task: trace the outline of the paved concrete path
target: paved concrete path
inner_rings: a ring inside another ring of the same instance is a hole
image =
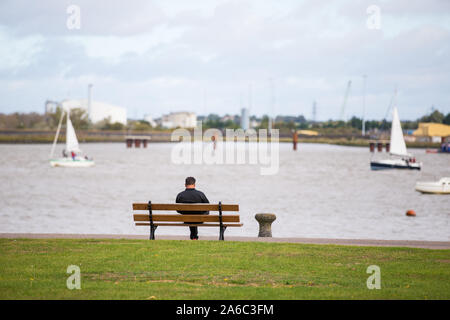
[[[335,239],[313,238],[269,238],[247,237],[225,237],[225,241],[246,241],[269,242],[304,243],[305,244],[329,244],[340,245],[363,246],[401,247],[425,248],[430,249],[450,249],[450,242],[438,241],[421,241],[399,240],[382,240],[360,239]],[[49,239],[99,239],[148,239],[148,235],[131,235],[109,234],[57,234],[53,233],[49,234],[27,233],[0,233],[0,238],[12,238]],[[156,239],[165,240],[189,240],[188,236],[166,236],[160,235]],[[201,240],[218,240],[217,237],[206,236],[199,239]]]

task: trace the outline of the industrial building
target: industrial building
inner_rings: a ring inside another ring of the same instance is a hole
[[[164,128],[172,129],[173,128],[195,128],[197,124],[197,117],[195,113],[189,112],[172,112],[170,113],[162,116],[161,120],[161,126]]]
[[[428,141],[437,143],[444,142],[445,138],[450,137],[450,126],[448,125],[437,123],[419,123],[418,129],[413,132],[413,136],[417,138],[420,141]]]
[[[107,119],[109,119],[112,124],[117,122],[126,125],[127,123],[127,112],[126,108],[121,107],[102,102],[92,100],[92,86],[90,83],[88,86],[88,99],[69,99],[59,102],[48,100],[45,103],[45,112],[50,113],[55,111],[57,106],[61,106],[65,110],[67,111],[71,109],[79,108],[87,111],[88,116],[90,121],[94,123]]]
[[[64,100],[60,103],[64,110],[68,110],[76,108],[79,108],[87,111],[89,118],[92,123],[95,123],[109,118],[110,122],[113,123],[117,122],[126,125],[127,121],[127,113],[126,109],[121,107],[102,102],[96,101],[91,101],[90,107],[87,99],[72,99],[70,100]]]

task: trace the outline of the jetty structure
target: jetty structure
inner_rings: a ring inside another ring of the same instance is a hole
[[[127,148],[132,148],[134,144],[135,148],[140,148],[142,144],[143,148],[147,148],[147,145],[151,138],[150,136],[136,135],[127,135],[126,137],[125,135],[125,140]]]

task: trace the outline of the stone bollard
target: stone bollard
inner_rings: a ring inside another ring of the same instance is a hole
[[[259,225],[259,232],[258,237],[272,237],[271,226],[272,222],[276,220],[276,216],[275,214],[265,213],[259,213],[255,215],[255,219],[258,221]]]

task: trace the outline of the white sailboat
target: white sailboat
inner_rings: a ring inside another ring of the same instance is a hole
[[[421,163],[416,162],[415,158],[407,152],[407,150],[398,114],[397,108],[395,106],[393,110],[393,115],[391,131],[390,144],[390,155],[394,157],[390,159],[378,160],[371,160],[370,165],[372,170],[389,169],[412,169],[421,170]]]
[[[70,109],[67,113],[66,138],[66,144],[65,148],[63,152],[64,157],[55,159],[52,159],[59,134],[64,114],[64,111],[62,112],[53,144],[50,156],[50,165],[53,167],[90,167],[95,165],[95,162],[91,159],[81,156],[82,151],[79,146],[75,131],[71,122],[70,117]]]

